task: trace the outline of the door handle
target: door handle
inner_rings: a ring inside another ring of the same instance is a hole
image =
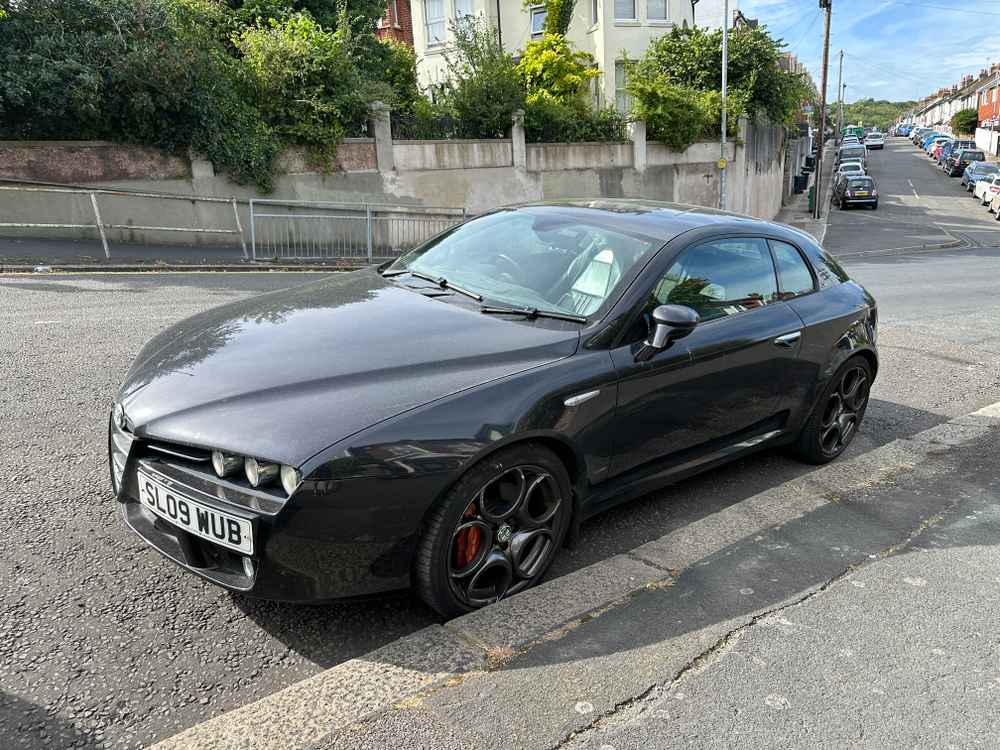
[[[778,337],[773,340],[774,345],[785,348],[792,348],[801,338],[801,331],[796,331]]]

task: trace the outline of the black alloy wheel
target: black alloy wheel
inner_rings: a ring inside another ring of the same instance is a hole
[[[450,617],[485,606],[529,588],[540,580],[552,562],[566,534],[572,509],[572,496],[568,475],[561,461],[548,448],[530,443],[503,450],[474,466],[430,513],[418,544],[414,570],[415,587],[422,599],[444,616]]]
[[[861,424],[868,404],[872,379],[871,366],[862,356],[855,356],[846,362],[831,380],[802,431],[795,449],[801,458],[812,463],[822,464],[833,460],[846,450],[855,436]]]

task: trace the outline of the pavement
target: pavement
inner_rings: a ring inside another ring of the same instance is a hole
[[[0,475],[0,572],[0,734],[2,747],[144,747],[186,731],[206,732],[167,747],[264,746],[262,736],[247,734],[240,707],[269,698],[277,747],[449,746],[450,737],[525,747],[643,743],[641,729],[700,685],[703,697],[725,685],[731,691],[667,723],[686,734],[664,736],[663,742],[725,746],[720,729],[693,721],[701,710],[737,733],[733,717],[754,715],[787,733],[758,744],[795,747],[866,745],[841,726],[856,711],[850,695],[835,694],[825,713],[807,698],[810,678],[825,686],[855,675],[833,657],[811,661],[809,629],[779,639],[769,611],[834,618],[820,608],[843,584],[870,594],[890,584],[851,585],[849,575],[881,575],[883,564],[936,559],[918,546],[975,511],[983,521],[976,538],[988,537],[995,489],[987,480],[997,441],[982,435],[960,445],[935,443],[928,429],[969,431],[945,424],[1000,400],[1000,307],[993,280],[1000,275],[1000,250],[983,247],[891,252],[908,239],[887,234],[876,255],[852,255],[865,234],[853,226],[877,212],[837,212],[826,236],[852,273],[880,299],[882,367],[864,427],[845,458],[820,471],[775,452],[763,452],[622,506],[585,523],[577,549],[563,550],[543,587],[447,626],[408,595],[308,607],[263,603],[229,595],[176,569],[121,529],[109,490],[104,442],[109,399],[141,344],[168,324],[208,307],[321,277],[313,274],[59,274],[0,277],[0,411],[8,428],[0,432],[0,448],[12,470]],[[878,646],[930,643],[922,627],[941,636],[923,655],[950,654],[935,677],[899,650],[903,670],[873,686],[888,691],[875,718],[888,724],[890,708],[918,727],[913,711],[948,710],[940,727],[953,727],[952,690],[986,691],[995,660],[989,596],[958,607],[952,591],[965,591],[966,547],[940,541],[949,582],[940,593],[929,570],[902,578],[923,578],[934,593],[922,622],[888,593],[860,629],[864,606],[821,632],[820,644],[839,638],[873,641],[857,651],[862,669]],[[990,546],[984,541],[971,587],[989,592]],[[941,746],[928,725],[927,743],[885,740],[871,721],[869,746]],[[900,166],[920,188],[923,164],[900,151]],[[969,732],[981,738],[989,719],[970,701]],[[786,713],[766,714],[747,686]],[[765,660],[772,670],[756,676],[753,655]],[[703,682],[728,653],[714,686]],[[814,729],[816,742],[803,742],[799,726]],[[787,665],[767,649],[789,647]],[[984,505],[949,506],[954,497]],[[893,638],[876,614],[900,632]]]

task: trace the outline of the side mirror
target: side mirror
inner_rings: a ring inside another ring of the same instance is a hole
[[[670,347],[674,341],[678,340],[690,334],[695,328],[700,320],[699,314],[688,306],[667,304],[656,307],[652,314],[654,325],[653,333],[643,344],[634,357],[637,362],[648,361],[657,353]]]

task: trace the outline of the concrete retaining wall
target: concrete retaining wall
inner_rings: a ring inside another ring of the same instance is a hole
[[[326,173],[314,170],[305,151],[293,150],[281,156],[272,199],[460,207],[475,213],[512,203],[569,198],[632,197],[717,207],[719,191],[718,143],[697,143],[679,154],[658,143],[523,144],[523,129],[514,126],[512,139],[489,141],[394,141],[381,151],[374,139],[352,139],[339,146],[336,170]],[[249,238],[249,216],[245,199],[262,197],[253,187],[236,185],[206,161],[161,154],[145,148],[107,144],[7,143],[0,143],[0,177],[55,181],[108,189],[238,198],[244,232]],[[786,189],[784,129],[741,123],[739,139],[728,146],[728,208],[768,220],[778,213]],[[235,224],[231,205],[108,196],[100,198],[104,222],[142,226],[188,226],[230,228]],[[0,192],[0,222],[32,222],[81,223],[93,220],[87,197]],[[140,230],[111,230],[109,241],[185,244],[234,244],[234,236]],[[48,236],[96,238],[96,230],[45,230]],[[72,154],[85,154],[73,164],[65,165]],[[13,236],[26,231],[7,229],[3,233]],[[380,163],[383,153],[393,161]],[[514,165],[520,152],[523,164]]]

